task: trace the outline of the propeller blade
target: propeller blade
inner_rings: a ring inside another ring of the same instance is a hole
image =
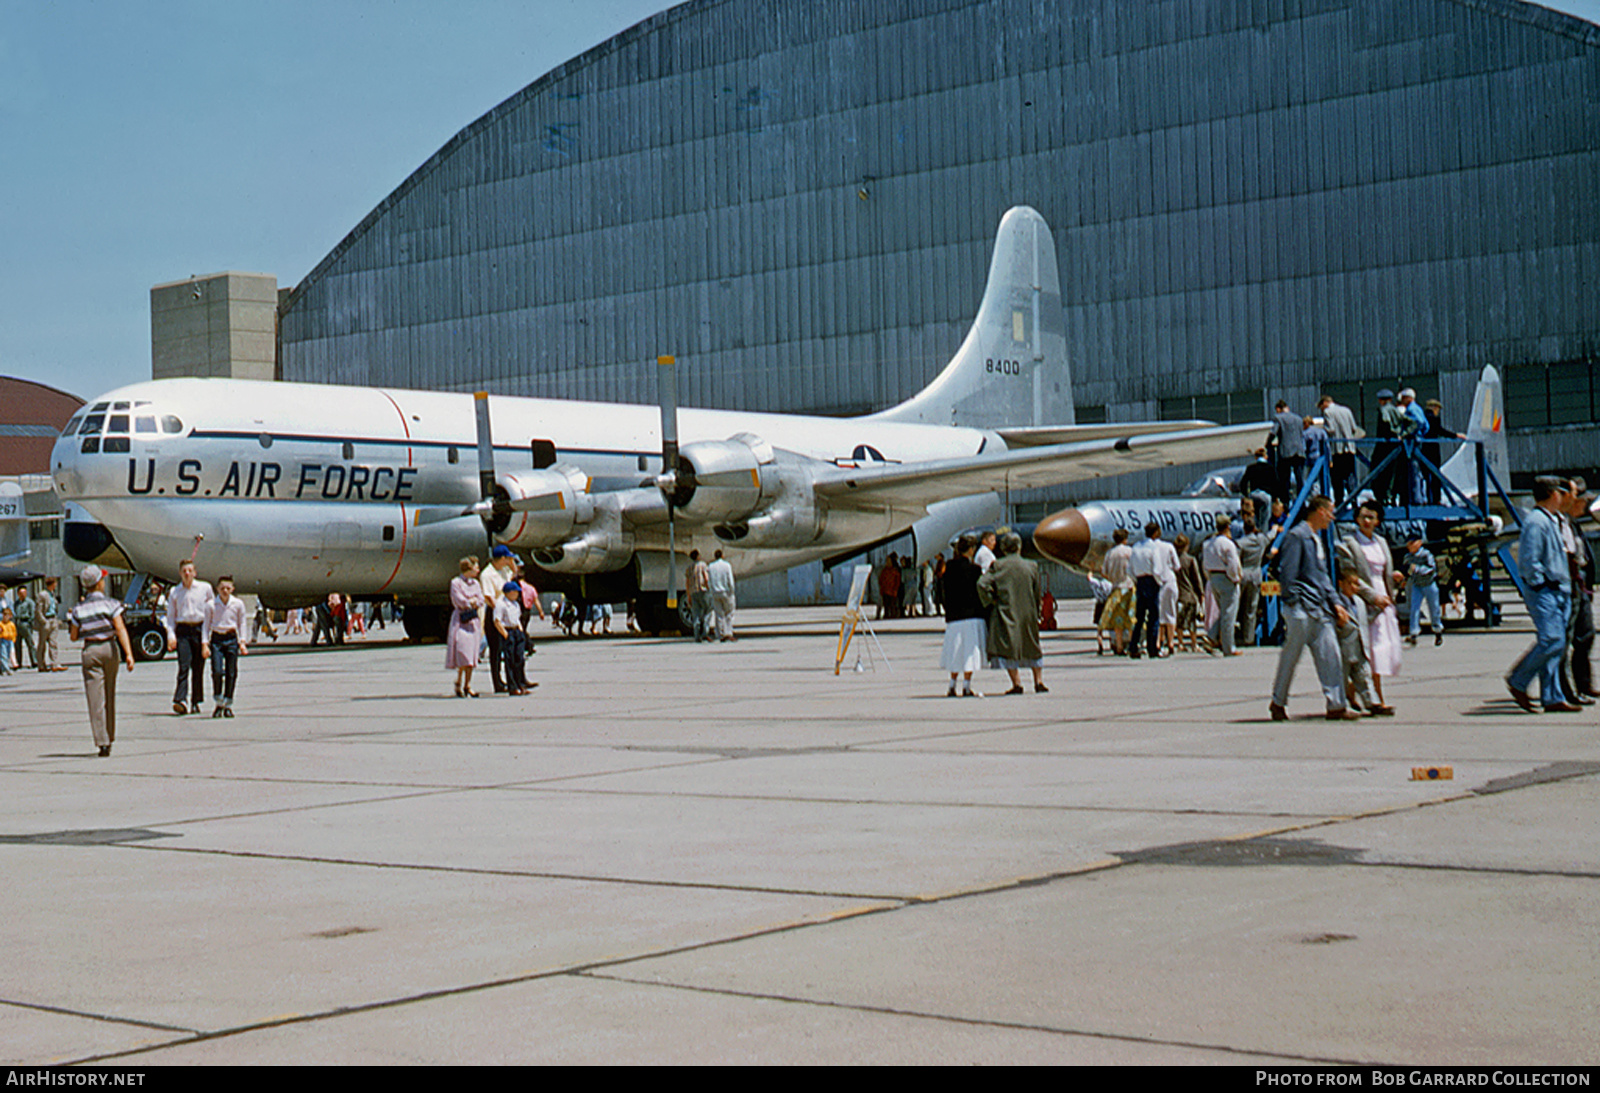
[[[663,452],[663,473],[676,474],[678,467],[677,394],[675,374],[675,358],[668,354],[657,358],[659,370],[658,374]]]
[[[477,506],[462,508],[439,506],[415,509],[414,525],[420,527],[465,517],[477,515]]]
[[[475,392],[476,435],[481,499],[492,498],[496,482],[487,392]]]
[[[677,565],[675,544],[674,495],[677,489],[679,464],[677,418],[677,396],[675,372],[675,357],[663,354],[657,358],[661,412],[663,456],[662,461],[663,471],[658,483],[667,482],[662,487],[667,504],[669,542],[667,608],[672,611],[677,608],[676,586],[677,582]]]

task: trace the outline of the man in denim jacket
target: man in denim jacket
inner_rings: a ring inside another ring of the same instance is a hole
[[[1540,696],[1544,712],[1573,712],[1582,708],[1566,699],[1559,682],[1560,661],[1565,648],[1571,593],[1569,554],[1564,543],[1562,509],[1567,501],[1565,484],[1553,476],[1536,477],[1532,492],[1537,506],[1526,515],[1519,543],[1518,565],[1525,590],[1525,601],[1536,628],[1537,642],[1513,666],[1506,682],[1512,698],[1523,710],[1536,711],[1527,690],[1536,674],[1541,679]]]

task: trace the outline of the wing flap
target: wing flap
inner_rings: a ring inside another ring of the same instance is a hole
[[[1011,448],[1036,447],[1151,434],[1188,432],[1216,427],[1214,423],[1201,420],[1184,421],[1114,422],[1067,426],[1049,426],[1000,428],[995,430]]]

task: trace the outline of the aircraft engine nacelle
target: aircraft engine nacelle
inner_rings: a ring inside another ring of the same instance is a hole
[[[557,544],[533,548],[532,555],[539,566],[554,573],[589,574],[615,571],[629,564],[635,552],[635,537],[623,521],[620,504],[613,495],[596,500],[593,506],[593,520],[580,534]]]
[[[593,520],[595,511],[594,498],[587,492],[588,478],[582,471],[571,465],[558,463],[548,468],[504,474],[498,478],[495,491],[496,511],[489,527],[497,542],[516,548],[531,549],[560,543]],[[502,508],[499,502],[506,502],[515,507]]]
[[[765,441],[751,433],[740,433],[724,441],[700,441],[683,446],[679,456],[685,470],[672,497],[677,512],[690,521],[717,524],[742,522],[773,502],[779,484],[774,451]]]
[[[775,498],[769,506],[745,520],[729,521],[716,525],[712,531],[723,542],[756,549],[799,549],[810,545],[821,539],[827,523],[827,507],[818,503],[814,487],[814,476],[801,458],[786,452],[778,452],[773,476],[776,480]]]

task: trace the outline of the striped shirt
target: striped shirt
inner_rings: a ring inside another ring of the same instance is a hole
[[[123,613],[123,602],[112,599],[100,591],[91,594],[72,609],[69,617],[72,623],[78,627],[80,638],[87,644],[112,640],[116,636],[113,621]]]

